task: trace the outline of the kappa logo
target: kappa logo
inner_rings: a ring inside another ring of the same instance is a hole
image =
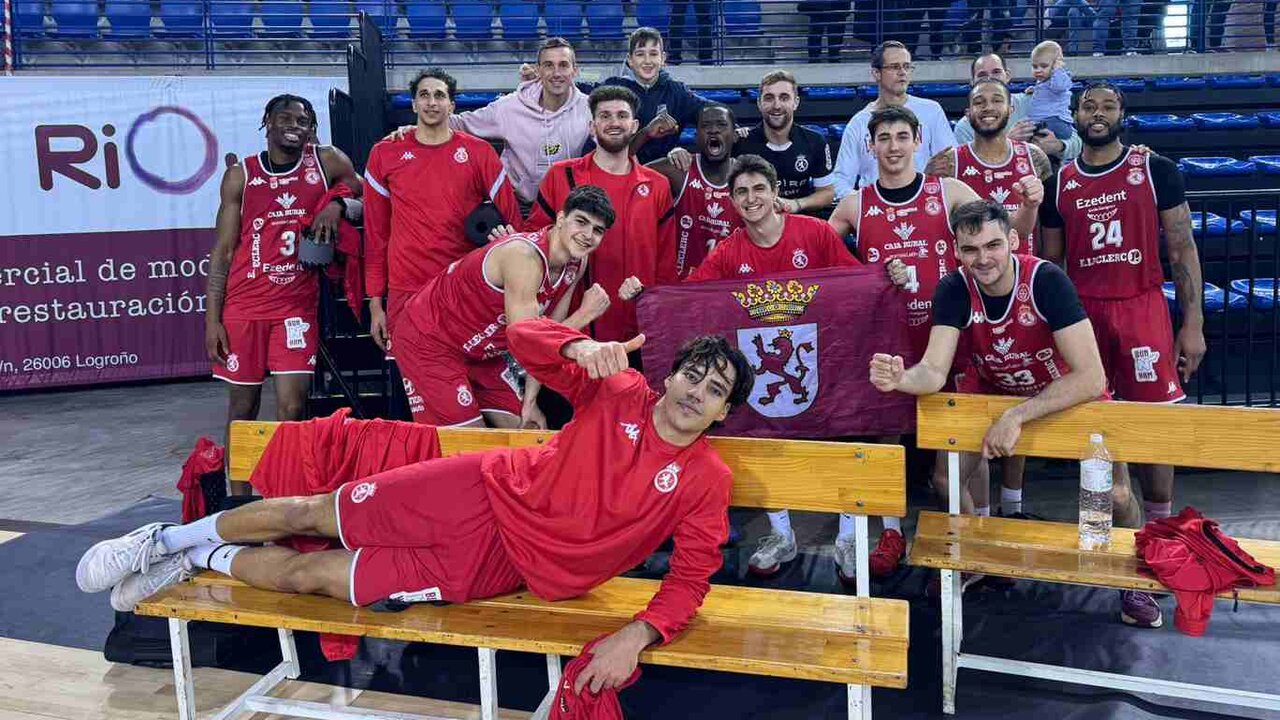
[[[679,479],[679,474],[682,468],[676,462],[672,462],[660,470],[654,477],[654,487],[661,493],[669,493],[676,489]]]
[[[1169,381],[1167,388],[1167,395],[1174,395],[1178,393],[1178,388],[1175,382]]]
[[[1000,187],[1002,188],[996,188],[990,191],[989,196],[997,203],[1003,205],[1005,201],[1010,195],[1010,191],[1006,188]]]
[[[1005,337],[994,341],[993,346],[996,351],[1002,355],[1008,355],[1014,344],[1014,338],[1010,337]]]
[[[1135,381],[1140,382],[1156,382],[1158,377],[1155,366],[1161,356],[1160,352],[1154,350],[1148,346],[1141,346],[1130,349],[1134,363]]]
[[[879,206],[873,205],[868,208],[864,214],[864,217],[872,217],[879,216],[883,214],[883,212]]]
[[[456,399],[459,406],[468,407],[472,405],[474,401],[472,394],[468,386],[464,384],[457,385],[457,394]]]
[[[355,485],[352,489],[350,497],[352,502],[356,504],[362,503],[374,495],[376,491],[376,482],[363,482]]]
[[[802,173],[807,171],[809,167],[809,162],[807,156],[802,154],[796,155],[795,166],[795,170]]]
[[[316,364],[316,356],[313,354],[309,356],[307,364],[310,367],[314,367]]]
[[[459,147],[453,156],[453,158],[457,164],[465,164],[469,159],[469,155],[465,147]]]
[[[1064,186],[1064,190],[1074,190],[1080,188],[1081,184],[1077,182],[1073,177]]]
[[[699,190],[703,189],[703,184],[699,179],[694,179],[689,183],[690,187],[694,189]]]
[[[738,274],[749,274],[755,271],[753,269],[748,263],[742,263],[738,269]]]
[[[267,183],[260,177],[255,176],[248,184],[255,187],[263,185]]]
[[[240,367],[240,362],[237,353],[231,353],[227,356],[226,365],[227,369],[231,372],[234,373],[238,371]]]
[[[969,177],[976,176],[981,173],[973,166],[968,166],[963,173],[964,176]]]
[[[893,228],[894,234],[904,241],[908,240],[916,228],[915,226],[907,222],[904,222]]]
[[[401,155],[400,160],[405,161],[414,160],[416,157],[412,151],[406,151]]]
[[[634,423],[621,422],[620,424],[626,436],[633,444],[633,446],[637,444],[640,436],[640,429],[638,424]]]
[[[298,198],[287,192],[276,198],[276,202],[281,205],[284,209],[289,210]]]
[[[707,209],[708,214],[713,218],[717,218],[724,212],[724,208],[718,203],[712,203]]]

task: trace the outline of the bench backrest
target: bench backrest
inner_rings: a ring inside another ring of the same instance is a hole
[[[901,517],[906,514],[905,477],[905,452],[902,446],[808,441],[712,437],[711,444],[734,473],[733,505],[741,507],[772,508]],[[444,455],[506,447],[518,447],[544,443],[553,433],[536,431],[442,428],[437,430]],[[232,423],[229,442],[231,480],[247,481],[279,423],[239,421]]]
[[[1090,433],[1102,433],[1113,460],[1192,467],[1271,472],[1280,472],[1280,410],[1274,409],[1116,402],[1088,402],[1024,425],[1016,450],[1027,456],[1080,460],[1088,451]],[[917,406],[918,447],[938,450],[980,452],[985,431],[1005,410],[1021,402],[1022,398],[941,393],[919,398]]]

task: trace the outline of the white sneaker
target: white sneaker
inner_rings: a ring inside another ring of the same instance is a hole
[[[111,606],[116,610],[122,612],[132,612],[139,602],[167,587],[182,581],[192,576],[192,567],[187,560],[185,552],[164,557],[150,566],[147,570],[129,575],[113,588],[110,598]]]
[[[151,564],[163,556],[158,540],[159,531],[173,523],[151,523],[120,537],[100,542],[91,547],[81,558],[76,569],[76,582],[83,592],[92,593],[104,591],[118,584],[132,573],[147,571]]]
[[[837,537],[834,546],[834,554],[839,580],[844,586],[853,586],[856,581],[856,547],[854,537],[842,538]]]
[[[749,560],[748,570],[753,574],[766,577],[777,573],[780,568],[781,564],[794,560],[798,553],[794,532],[787,537],[772,532],[760,540],[757,549]]]

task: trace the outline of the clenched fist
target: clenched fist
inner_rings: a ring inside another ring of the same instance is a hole
[[[896,390],[901,384],[905,371],[904,359],[900,356],[878,353],[873,355],[870,364],[870,381],[880,392],[890,392]]]

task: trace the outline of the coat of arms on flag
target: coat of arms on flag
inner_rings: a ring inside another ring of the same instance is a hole
[[[795,417],[808,409],[815,401],[818,389],[818,327],[815,322],[793,325],[737,328],[737,346],[747,357],[756,375],[748,404],[763,416],[775,418]],[[742,292],[732,292],[734,297],[753,321],[772,323],[796,319],[803,314],[819,290],[819,284],[805,285],[793,279],[786,283],[768,279],[762,286],[750,282]]]

